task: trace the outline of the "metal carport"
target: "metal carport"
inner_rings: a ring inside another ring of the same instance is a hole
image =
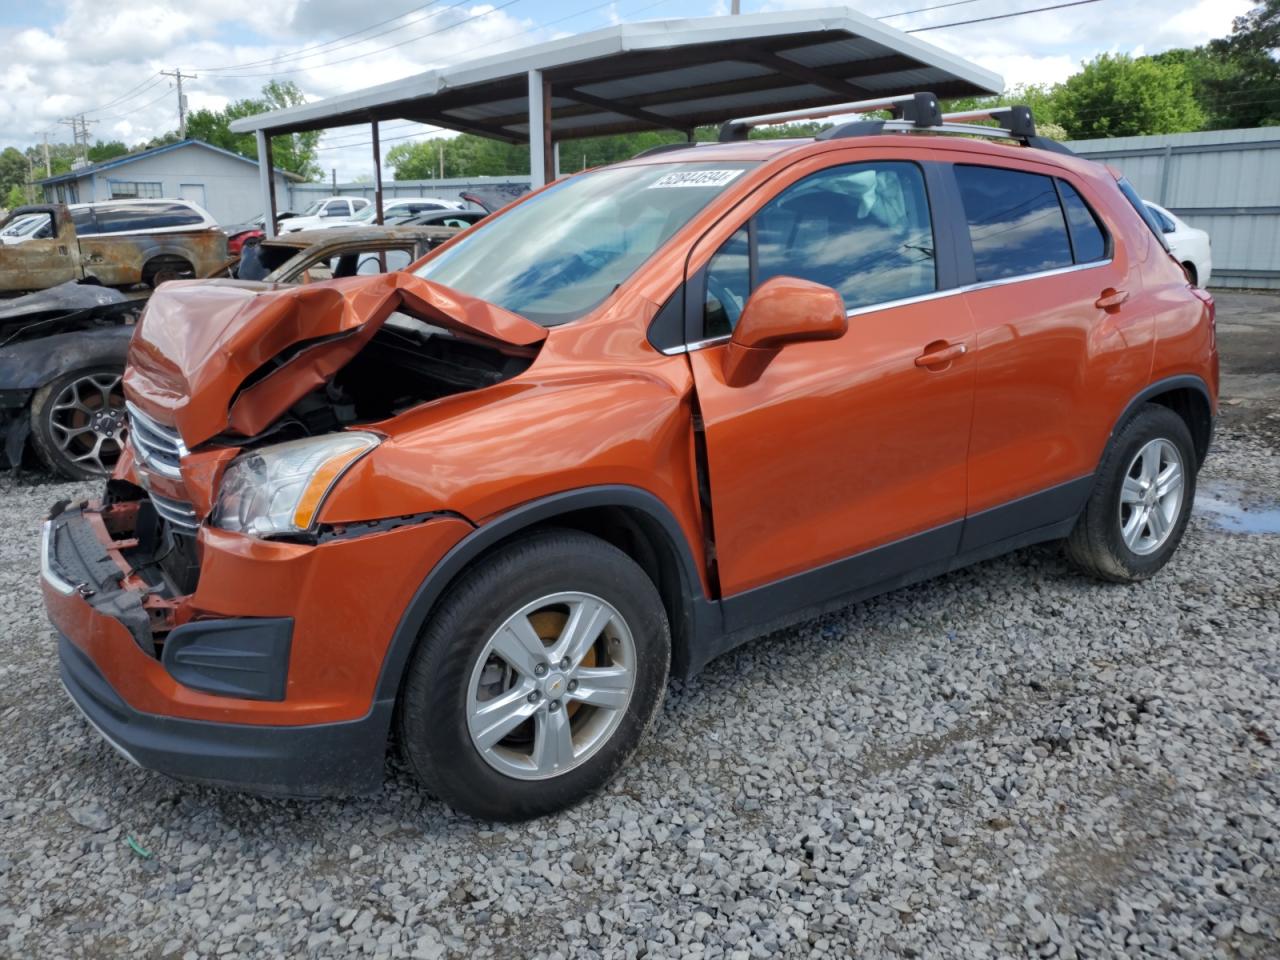
[[[370,122],[380,223],[382,199],[378,123],[385,120],[408,120],[517,143],[542,144],[530,152],[532,186],[536,188],[554,178],[554,145],[558,140],[660,128],[685,131],[691,139],[695,127],[750,113],[765,113],[926,90],[944,98],[1001,92],[1004,83],[998,75],[846,7],[815,10],[626,23],[444,68],[312,103],[235,120],[231,131],[256,133],[261,170],[271,169],[270,136]],[[274,229],[275,202],[269,176],[261,177],[269,231]]]

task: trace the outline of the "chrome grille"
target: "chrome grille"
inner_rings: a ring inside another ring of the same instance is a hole
[[[129,436],[139,462],[149,469],[166,477],[181,479],[180,461],[188,452],[179,434],[175,429],[163,425],[148,416],[131,403],[125,401],[129,417]]]
[[[162,496],[153,492],[149,492],[149,496],[158,514],[174,526],[186,531],[195,531],[199,525],[199,521],[193,506],[187,502]]]

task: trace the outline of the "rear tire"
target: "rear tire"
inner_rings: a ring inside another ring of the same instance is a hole
[[[1066,543],[1067,557],[1083,572],[1111,582],[1134,582],[1150,578],[1166,564],[1182,540],[1193,504],[1198,466],[1193,441],[1186,423],[1169,408],[1147,402],[1118,431],[1100,465],[1093,492]]]
[[[191,279],[195,277],[194,267],[184,258],[177,256],[161,256],[148,261],[144,266],[142,273],[142,282],[154,289],[164,282],[176,279]]]
[[[423,631],[406,672],[398,707],[398,739],[411,768],[427,788],[454,808],[480,819],[514,821],[545,815],[572,806],[608,782],[635,750],[662,702],[671,656],[670,632],[661,599],[651,580],[628,555],[598,538],[570,529],[534,533],[498,550],[469,571],[445,594]]]

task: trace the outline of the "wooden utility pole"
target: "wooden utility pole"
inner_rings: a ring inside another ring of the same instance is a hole
[[[178,101],[179,137],[182,141],[186,139],[187,100],[183,92],[182,83],[184,79],[197,79],[198,75],[190,74],[183,74],[179,67],[172,71],[159,71],[162,75],[174,77],[176,81],[176,89]]]

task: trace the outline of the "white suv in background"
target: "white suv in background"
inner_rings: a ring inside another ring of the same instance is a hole
[[[1201,288],[1208,288],[1212,267],[1210,237],[1206,231],[1192,227],[1164,208],[1147,200],[1147,205],[1159,226],[1172,253],[1188,272],[1191,282]]]
[[[383,205],[384,221],[390,222],[394,218],[401,218],[417,214],[445,210],[459,211],[467,208],[463,202],[445,200],[439,198],[417,197],[385,200]],[[324,229],[342,227],[374,225],[376,215],[376,205],[372,203],[348,220],[325,221],[312,229]]]
[[[317,200],[307,207],[299,216],[288,219],[281,224],[280,233],[286,233],[331,226],[336,224],[350,221],[360,212],[371,205],[369,200],[363,198],[334,196]]]

